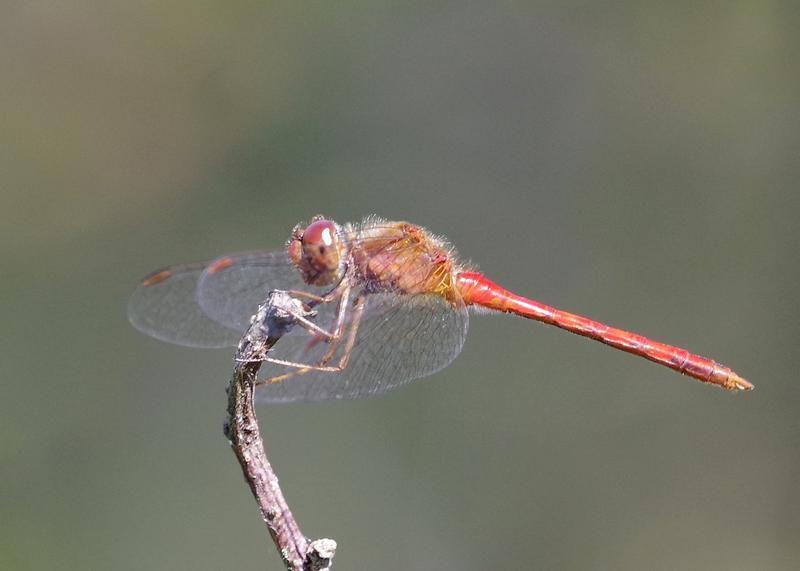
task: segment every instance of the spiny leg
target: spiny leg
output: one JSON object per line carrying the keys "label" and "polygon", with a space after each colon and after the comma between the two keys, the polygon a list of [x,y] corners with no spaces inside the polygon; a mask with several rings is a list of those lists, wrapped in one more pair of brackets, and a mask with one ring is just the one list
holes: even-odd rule
{"label": "spiny leg", "polygon": [[[350,288],[346,287],[342,293],[339,304],[337,308],[337,320],[333,338],[329,339],[329,348],[320,361],[319,365],[326,365],[333,357],[338,349],[346,325],[347,303],[349,300]],[[357,305],[363,294],[360,294],[354,302],[353,306],[356,313],[359,311]]]}
{"label": "spiny leg", "polygon": [[[267,356],[260,358],[261,361],[267,362],[290,367],[294,367],[301,370],[317,370],[329,372],[334,372],[339,369],[333,368],[326,368],[327,363],[338,348],[344,330],[346,326],[347,303],[350,297],[351,287],[346,285],[341,288],[336,310],[336,320],[333,332],[328,338],[328,341],[331,346],[323,358],[317,363],[312,365],[277,359]],[[265,384],[269,384],[293,376],[298,373],[295,371],[256,382],[256,385]]]}
{"label": "spiny leg", "polygon": [[346,344],[338,366],[341,371],[347,366],[354,345],[361,320],[362,320],[365,307],[365,294],[361,293],[356,299],[353,304],[354,308],[353,319]]}
{"label": "spiny leg", "polygon": [[265,361],[291,367],[296,367],[298,370],[256,381],[256,385],[272,384],[305,374],[312,371],[329,372],[340,372],[345,369],[348,363],[355,341],[360,322],[363,316],[365,304],[365,298],[364,294],[360,294],[355,300],[353,305],[354,309],[353,318],[349,326],[349,331],[343,353],[337,366],[327,366],[325,359],[329,361],[333,354],[328,357],[329,350],[320,362],[314,365],[297,363],[266,357]]}
{"label": "spiny leg", "polygon": [[296,290],[289,290],[287,293],[292,296],[297,296],[309,298],[319,303],[328,303],[338,298],[336,310],[337,316],[336,323],[332,333],[318,326],[303,316],[294,316],[300,325],[310,332],[314,332],[326,338],[329,342],[333,342],[337,340],[341,334],[343,326],[347,303],[351,291],[351,287],[343,282],[322,297],[312,293]]}
{"label": "spiny leg", "polygon": [[334,299],[340,292],[336,293],[340,286],[338,286],[332,290],[328,293],[322,296],[317,295],[310,292],[299,290],[288,290],[287,293],[294,297],[303,297],[311,300],[318,303],[328,303]]}
{"label": "spiny leg", "polygon": [[[350,286],[337,287],[325,296],[329,302],[338,297],[337,310],[337,322],[332,333],[320,327],[304,316],[297,313],[291,312],[291,316],[296,323],[308,331],[326,339],[330,344],[337,344],[342,332],[346,303],[351,290]],[[236,359],[237,362],[262,362],[272,360],[260,356],[249,359]],[[299,294],[320,299],[324,299],[311,293],[296,291],[288,291],[291,295]]]}

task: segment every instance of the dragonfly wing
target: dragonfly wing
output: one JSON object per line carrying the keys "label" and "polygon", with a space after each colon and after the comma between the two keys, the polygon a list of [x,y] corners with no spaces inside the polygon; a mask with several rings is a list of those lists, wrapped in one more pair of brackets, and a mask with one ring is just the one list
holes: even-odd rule
{"label": "dragonfly wing", "polygon": [[212,320],[197,303],[196,294],[198,281],[206,268],[206,262],[172,266],[158,270],[145,278],[133,293],[128,305],[128,314],[130,322],[139,330],[146,334],[161,340],[185,346],[207,348],[236,346],[243,330],[237,331]]}
{"label": "dragonfly wing", "polygon": [[197,302],[205,313],[212,319],[230,328],[242,331],[249,326],[250,318],[256,311],[259,304],[264,302],[270,290],[299,290],[319,294],[321,289],[311,287],[304,283],[300,273],[290,261],[286,252],[282,250],[270,252],[248,252],[219,258],[208,265],[199,280],[197,287]]}
{"label": "dragonfly wing", "polygon": [[[347,366],[342,372],[312,372],[295,376],[284,381],[259,387],[256,396],[257,403],[273,403],[357,398],[385,393],[415,379],[430,375],[448,365],[461,351],[468,328],[468,313],[463,303],[454,305],[438,295],[406,295],[376,293],[366,295],[366,307]],[[316,363],[329,348],[327,343],[312,335],[307,334],[283,337],[269,356],[295,362]],[[262,376],[269,377],[297,370],[267,362],[262,369]],[[331,364],[337,364],[343,350],[343,342]],[[317,325],[328,328],[332,325],[317,319]],[[351,307],[347,314],[353,316]],[[303,329],[295,326],[295,332]]]}

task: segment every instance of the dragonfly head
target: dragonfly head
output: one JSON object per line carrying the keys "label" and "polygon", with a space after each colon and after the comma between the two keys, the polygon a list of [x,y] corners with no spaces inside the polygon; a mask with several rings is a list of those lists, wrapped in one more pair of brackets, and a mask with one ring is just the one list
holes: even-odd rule
{"label": "dragonfly head", "polygon": [[321,286],[332,284],[342,278],[344,271],[345,246],[341,236],[340,227],[332,221],[317,215],[307,227],[300,225],[295,227],[287,246],[289,257],[301,273],[304,281],[310,285]]}

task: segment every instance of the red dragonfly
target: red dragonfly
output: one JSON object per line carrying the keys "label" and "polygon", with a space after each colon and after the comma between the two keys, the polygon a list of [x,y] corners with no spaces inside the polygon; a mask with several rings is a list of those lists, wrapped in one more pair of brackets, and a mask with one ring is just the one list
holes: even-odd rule
{"label": "red dragonfly", "polygon": [[315,401],[359,397],[383,393],[409,381],[429,375],[447,366],[460,353],[468,330],[469,307],[517,315],[546,323],[640,356],[694,378],[732,391],[751,390],[753,385],[716,361],[522,297],[505,289],[459,262],[453,248],[443,239],[414,224],[369,217],[358,223],[340,225],[319,215],[308,224],[295,226],[285,250],[248,252],[220,257],[210,262],[171,266],[151,273],[141,283],[130,300],[129,317],[135,328],[164,341],[195,347],[234,347],[257,309],[271,290],[285,290],[314,306],[316,317],[295,328],[264,359],[272,364],[273,376],[260,381],[258,402]]}

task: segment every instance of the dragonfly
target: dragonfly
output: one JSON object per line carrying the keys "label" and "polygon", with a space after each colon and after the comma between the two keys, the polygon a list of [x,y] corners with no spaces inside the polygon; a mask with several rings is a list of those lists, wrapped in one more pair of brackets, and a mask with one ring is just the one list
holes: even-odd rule
{"label": "dragonfly", "polygon": [[733,392],[753,390],[752,384],[727,367],[711,359],[529,299],[505,289],[461,261],[449,241],[415,224],[370,216],[357,223],[339,224],[321,215],[294,227],[285,248],[275,251],[253,251],[227,255],[205,262],[170,266],[154,271],[143,279],[130,299],[128,311],[132,325],[149,336],[184,346],[210,348],[235,346],[270,291],[285,291],[305,305],[292,330],[261,358],[270,364],[271,376],[258,380],[257,402],[264,403],[350,399],[380,394],[436,372],[450,364],[461,352],[468,330],[470,309],[515,315],[545,323],[644,358],[698,380]]}

